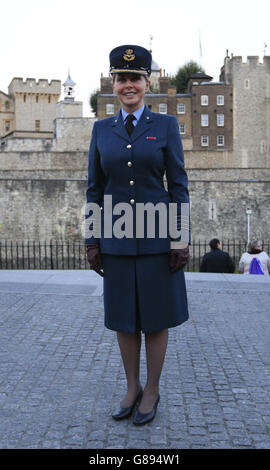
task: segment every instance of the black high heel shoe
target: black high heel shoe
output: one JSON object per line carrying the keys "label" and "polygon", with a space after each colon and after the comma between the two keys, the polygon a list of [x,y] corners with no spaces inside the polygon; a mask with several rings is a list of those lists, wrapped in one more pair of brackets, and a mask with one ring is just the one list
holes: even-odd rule
{"label": "black high heel shoe", "polygon": [[157,407],[160,399],[160,395],[158,393],[158,396],[154,405],[152,409],[149,413],[144,414],[139,411],[137,407],[134,417],[133,422],[134,425],[143,425],[153,420],[156,414]]}
{"label": "black high heel shoe", "polygon": [[124,408],[120,407],[118,411],[114,414],[112,416],[115,420],[119,420],[127,418],[132,414],[134,408],[140,401],[142,397],[143,393],[142,387],[137,395],[135,400],[131,406],[126,408]]}

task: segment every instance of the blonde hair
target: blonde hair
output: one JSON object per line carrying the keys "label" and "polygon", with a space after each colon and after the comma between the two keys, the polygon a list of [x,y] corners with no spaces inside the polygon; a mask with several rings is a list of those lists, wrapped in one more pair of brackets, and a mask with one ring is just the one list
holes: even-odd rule
{"label": "blonde hair", "polygon": [[[150,77],[147,75],[139,74],[137,75],[142,75],[145,79],[147,84],[150,80]],[[111,79],[112,83],[114,83],[117,73],[111,75]],[[122,72],[125,73],[129,73],[127,72]]]}

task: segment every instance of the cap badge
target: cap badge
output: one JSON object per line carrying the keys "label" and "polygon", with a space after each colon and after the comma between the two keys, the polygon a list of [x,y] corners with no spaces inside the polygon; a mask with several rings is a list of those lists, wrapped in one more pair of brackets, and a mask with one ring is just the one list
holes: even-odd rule
{"label": "cap badge", "polygon": [[133,49],[127,49],[125,52],[124,56],[123,54],[123,59],[127,61],[131,61],[135,59],[135,54],[133,53]]}

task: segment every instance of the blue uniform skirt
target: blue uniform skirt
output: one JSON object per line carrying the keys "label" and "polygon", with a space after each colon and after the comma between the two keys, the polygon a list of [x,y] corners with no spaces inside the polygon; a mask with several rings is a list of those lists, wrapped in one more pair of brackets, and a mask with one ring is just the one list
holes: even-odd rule
{"label": "blue uniform skirt", "polygon": [[185,280],[183,268],[172,274],[169,269],[170,253],[160,254],[129,256],[102,254],[104,275],[104,298],[105,326],[109,329],[122,332],[133,333],[140,331],[145,333],[157,331],[180,325],[189,318]]}

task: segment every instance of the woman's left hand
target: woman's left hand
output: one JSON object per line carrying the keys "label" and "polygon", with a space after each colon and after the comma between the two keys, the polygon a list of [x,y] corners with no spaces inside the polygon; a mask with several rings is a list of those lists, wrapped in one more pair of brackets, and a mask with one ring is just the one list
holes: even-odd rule
{"label": "woman's left hand", "polygon": [[173,249],[171,250],[170,259],[170,269],[172,273],[176,272],[182,268],[187,264],[189,257],[189,246],[185,247],[187,248],[179,249]]}

